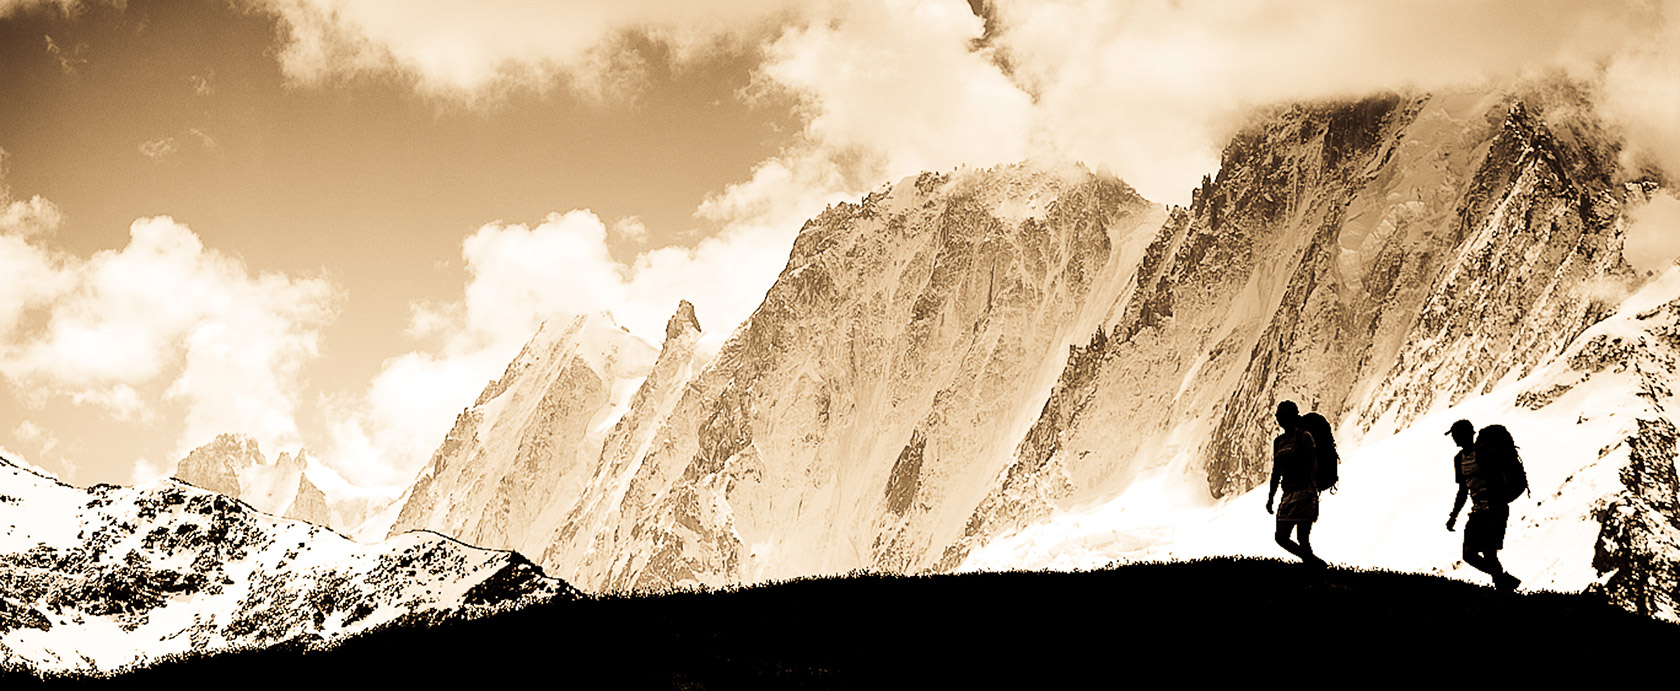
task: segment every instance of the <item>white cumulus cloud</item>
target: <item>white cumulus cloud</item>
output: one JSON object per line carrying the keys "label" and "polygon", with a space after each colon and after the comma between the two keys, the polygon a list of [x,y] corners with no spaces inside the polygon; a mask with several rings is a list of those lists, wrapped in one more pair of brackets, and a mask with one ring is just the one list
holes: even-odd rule
{"label": "white cumulus cloud", "polygon": [[[185,405],[176,452],[183,452],[223,432],[249,433],[271,448],[300,442],[296,415],[301,365],[319,355],[319,330],[336,316],[337,290],[326,280],[251,271],[237,258],[204,247],[195,232],[168,217],[143,218],[132,223],[128,245],[82,258],[56,249],[50,232],[39,230],[41,214],[25,214],[0,225],[0,374],[25,401],[58,399],[100,410],[117,419],[150,420],[153,402],[143,400],[137,388],[151,383],[168,384],[164,395]],[[0,205],[15,209],[4,188],[0,186]]]}

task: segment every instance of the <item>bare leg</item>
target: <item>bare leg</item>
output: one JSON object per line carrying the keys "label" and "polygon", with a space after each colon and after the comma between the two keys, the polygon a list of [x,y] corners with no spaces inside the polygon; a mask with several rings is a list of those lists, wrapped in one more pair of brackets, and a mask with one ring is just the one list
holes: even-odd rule
{"label": "bare leg", "polygon": [[[1279,521],[1275,537],[1276,542],[1287,551],[1309,565],[1321,566],[1324,562],[1315,556],[1311,550],[1310,541],[1311,522],[1285,522]],[[1290,539],[1291,530],[1298,535],[1299,542]]]}
{"label": "bare leg", "polygon": [[1496,552],[1486,553],[1475,551],[1467,547],[1463,553],[1463,558],[1466,564],[1497,578],[1504,573],[1502,566],[1498,561]]}
{"label": "bare leg", "polygon": [[1293,529],[1293,522],[1278,521],[1275,536],[1275,541],[1289,553],[1298,557],[1302,556],[1301,547],[1290,539],[1290,534]]}
{"label": "bare leg", "polygon": [[1521,583],[1519,579],[1505,571],[1498,557],[1497,551],[1474,552],[1466,547],[1464,554],[1464,559],[1467,564],[1492,576],[1496,587],[1501,590],[1509,591],[1514,589]]}
{"label": "bare leg", "polygon": [[1314,566],[1324,566],[1325,562],[1314,554],[1310,542],[1310,535],[1313,524],[1310,522],[1301,522],[1297,524],[1297,531],[1298,539],[1302,552],[1299,556],[1307,563]]}

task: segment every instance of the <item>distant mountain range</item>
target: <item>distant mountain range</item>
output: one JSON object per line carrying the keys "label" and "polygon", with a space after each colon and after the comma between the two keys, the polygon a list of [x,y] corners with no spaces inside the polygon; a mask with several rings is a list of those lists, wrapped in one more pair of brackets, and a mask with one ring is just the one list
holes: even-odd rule
{"label": "distant mountain range", "polygon": [[241,501],[164,478],[134,489],[105,485],[79,490],[0,458],[0,665],[46,672],[110,672],[170,656],[287,644],[325,644],[396,621],[424,622],[439,617],[479,615],[576,593],[516,553],[475,548],[435,533],[414,531],[377,545],[361,545],[316,525],[262,514]]}

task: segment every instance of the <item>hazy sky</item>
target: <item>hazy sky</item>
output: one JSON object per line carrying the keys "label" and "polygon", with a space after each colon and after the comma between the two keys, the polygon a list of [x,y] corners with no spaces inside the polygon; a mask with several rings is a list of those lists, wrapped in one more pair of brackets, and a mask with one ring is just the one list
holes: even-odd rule
{"label": "hazy sky", "polygon": [[[181,454],[223,431],[255,434],[268,455],[307,446],[353,482],[391,486],[406,482],[487,380],[496,376],[542,319],[602,309],[653,343],[679,298],[695,302],[702,324],[720,337],[749,313],[781,266],[800,223],[827,205],[917,172],[1055,156],[1110,170],[1156,201],[1183,204],[1199,177],[1214,170],[1221,141],[1253,106],[1398,88],[1435,88],[1546,73],[1568,74],[1593,88],[1602,115],[1630,140],[1629,165],[1680,171],[1680,12],[1669,2],[1180,2],[852,0],[785,2],[269,0],[0,2],[0,446],[79,484],[130,481],[167,473]],[[1650,234],[1650,256],[1673,257],[1669,235]],[[1671,197],[1645,216],[1673,223]]]}

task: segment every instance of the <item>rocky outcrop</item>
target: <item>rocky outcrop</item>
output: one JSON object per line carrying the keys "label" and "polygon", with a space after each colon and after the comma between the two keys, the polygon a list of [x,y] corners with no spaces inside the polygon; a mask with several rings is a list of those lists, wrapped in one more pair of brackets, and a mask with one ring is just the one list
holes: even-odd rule
{"label": "rocky outcrop", "polygon": [[337,524],[332,519],[331,512],[324,493],[310,481],[306,475],[299,474],[299,484],[294,494],[294,498],[283,517],[310,522],[317,525],[330,527]]}
{"label": "rocky outcrop", "polygon": [[1629,459],[1619,474],[1625,490],[1601,506],[1593,515],[1601,527],[1594,551],[1593,566],[1604,578],[1594,589],[1632,612],[1673,621],[1680,620],[1680,505],[1675,467],[1677,434],[1675,426],[1667,417],[1653,420],[1638,420],[1638,433],[1626,440]]}
{"label": "rocky outcrop", "polygon": [[255,440],[248,436],[222,433],[209,443],[195,449],[178,463],[173,477],[200,488],[237,498],[241,496],[239,474],[247,469],[267,464]]}

